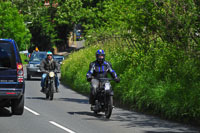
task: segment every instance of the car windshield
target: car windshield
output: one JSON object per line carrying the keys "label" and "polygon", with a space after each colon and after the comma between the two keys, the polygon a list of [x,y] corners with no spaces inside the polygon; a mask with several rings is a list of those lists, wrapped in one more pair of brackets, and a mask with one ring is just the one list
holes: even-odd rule
{"label": "car windshield", "polygon": [[45,58],[46,58],[46,53],[33,53],[31,56],[30,61],[39,61],[39,62]]}
{"label": "car windshield", "polygon": [[13,57],[15,57],[14,52],[14,50],[13,45],[8,42],[3,42],[5,41],[1,42],[0,43],[0,67],[3,68],[16,68],[16,58]]}

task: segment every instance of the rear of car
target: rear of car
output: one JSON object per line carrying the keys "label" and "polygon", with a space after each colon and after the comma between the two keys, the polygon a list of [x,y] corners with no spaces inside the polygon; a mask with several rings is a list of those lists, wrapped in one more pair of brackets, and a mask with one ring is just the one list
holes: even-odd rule
{"label": "rear of car", "polygon": [[53,55],[53,59],[57,61],[58,63],[58,64],[62,65],[63,59],[64,61],[64,56],[60,55]]}
{"label": "rear of car", "polygon": [[24,98],[25,84],[24,79],[23,64],[22,64],[17,45],[14,40],[10,39],[0,39],[0,107],[11,107],[12,113],[18,115],[22,115],[24,110]]}
{"label": "rear of car", "polygon": [[32,76],[33,77],[41,77],[42,75],[42,73],[39,68],[40,64],[41,61],[46,58],[46,53],[45,51],[43,52],[34,52],[31,54],[30,61],[29,59],[26,69],[27,67],[27,79],[30,80]]}

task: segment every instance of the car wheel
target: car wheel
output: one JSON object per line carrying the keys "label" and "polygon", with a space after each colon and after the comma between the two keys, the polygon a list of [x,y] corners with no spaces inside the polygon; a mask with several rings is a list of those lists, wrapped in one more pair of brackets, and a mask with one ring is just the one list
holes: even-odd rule
{"label": "car wheel", "polygon": [[24,110],[24,95],[23,95],[18,99],[13,99],[11,102],[11,108],[12,114],[17,115],[22,115]]}

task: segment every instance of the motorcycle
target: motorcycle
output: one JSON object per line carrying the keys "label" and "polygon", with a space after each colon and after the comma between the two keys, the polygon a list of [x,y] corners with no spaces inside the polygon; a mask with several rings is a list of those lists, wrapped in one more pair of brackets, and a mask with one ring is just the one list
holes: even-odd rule
{"label": "motorcycle", "polygon": [[46,89],[44,93],[46,94],[46,99],[48,99],[53,100],[55,91],[55,72],[51,71],[52,72],[47,72],[47,76],[45,82],[45,87]]}
{"label": "motorcycle", "polygon": [[108,78],[100,78],[96,79],[99,80],[99,86],[97,90],[96,98],[95,99],[95,103],[94,107],[91,107],[91,110],[94,111],[95,114],[98,114],[100,112],[105,112],[105,116],[108,120],[109,119],[112,113],[113,107],[113,92],[111,88],[111,85],[109,81],[114,79]]}

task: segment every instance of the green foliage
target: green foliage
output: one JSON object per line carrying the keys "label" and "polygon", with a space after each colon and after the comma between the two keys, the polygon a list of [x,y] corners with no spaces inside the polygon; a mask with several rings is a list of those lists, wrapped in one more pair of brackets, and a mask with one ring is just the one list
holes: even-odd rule
{"label": "green foliage", "polygon": [[[132,1],[128,0],[105,0],[105,1],[97,2],[92,6],[87,7],[83,6],[83,13],[88,13],[89,18],[85,17],[88,20],[84,20],[81,16],[76,22],[83,20],[86,30],[88,48],[85,49],[70,56],[70,60],[67,59],[65,66],[63,66],[63,71],[67,70],[69,74],[63,75],[70,84],[75,86],[79,90],[85,90],[89,91],[89,85],[82,79],[81,75],[87,72],[86,68],[77,64],[89,64],[89,58],[84,58],[84,56],[93,57],[94,49],[103,48],[106,52],[106,59],[112,63],[114,68],[121,78],[121,83],[117,84],[113,83],[113,85],[115,96],[121,103],[130,105],[130,106],[142,111],[149,111],[167,118],[188,121],[193,120],[198,121],[200,112],[199,95],[200,94],[199,83],[200,73],[198,69],[200,64],[198,55],[200,47],[199,46],[200,39],[199,35],[200,31],[200,23],[199,19],[200,7],[198,1],[188,0],[177,1],[143,0],[136,0]],[[80,74],[75,74],[77,69]],[[103,45],[98,45],[100,41]],[[115,39],[119,37],[122,39]]]}
{"label": "green foliage", "polygon": [[32,46],[30,47],[34,47],[34,49],[36,45],[39,49],[40,50],[47,50],[51,49],[52,46],[56,44],[57,39],[56,38],[57,35],[55,30],[54,29],[55,25],[53,20],[55,16],[56,8],[52,7],[53,6],[45,7],[44,4],[45,0],[41,1],[25,0],[27,1],[21,0],[14,0],[16,1],[12,1],[13,5],[16,5],[20,13],[23,14],[24,21],[26,25],[29,29],[32,35],[31,44]]}
{"label": "green foliage", "polygon": [[23,16],[19,14],[19,13],[16,7],[9,2],[0,2],[0,25],[1,29],[0,30],[0,34],[1,38],[10,38],[14,39],[17,43],[20,50],[24,50],[28,48],[30,44],[31,35],[29,30],[27,29],[25,24],[24,23]]}
{"label": "green foliage", "polygon": [[[197,122],[200,117],[200,105],[198,101],[200,100],[199,96],[200,92],[199,86],[200,72],[199,73],[200,62],[197,58],[191,57],[184,51],[173,46],[169,47],[166,43],[159,41],[155,48],[153,48],[147,52],[140,50],[132,50],[126,46],[118,45],[125,42],[122,38],[121,41],[117,40],[106,41],[103,45],[100,43],[96,45],[88,47],[72,54],[65,61],[62,67],[62,75],[64,82],[71,85],[76,90],[85,94],[89,94],[90,85],[86,80],[86,74],[89,68],[89,63],[95,60],[95,51],[101,48],[105,50],[106,54],[106,60],[110,62],[121,79],[119,84],[112,82],[112,86],[115,94],[114,98],[122,104],[128,105],[132,108],[136,108],[141,111],[149,111],[155,114],[158,114],[166,118],[187,121],[193,120]],[[155,45],[155,43],[151,43],[150,46]],[[139,43],[134,45],[140,45]]]}
{"label": "green foliage", "polygon": [[58,24],[64,24],[68,25],[72,27],[74,25],[72,24],[78,23],[79,18],[80,20],[80,15],[82,15],[81,11],[82,5],[82,4],[81,0],[66,0],[62,5],[58,7],[58,10],[56,14],[57,17],[54,19],[56,20]]}
{"label": "green foliage", "polygon": [[21,60],[22,60],[22,64],[26,64],[28,63],[24,61],[27,59],[28,60],[30,59],[24,54],[20,54]]}

